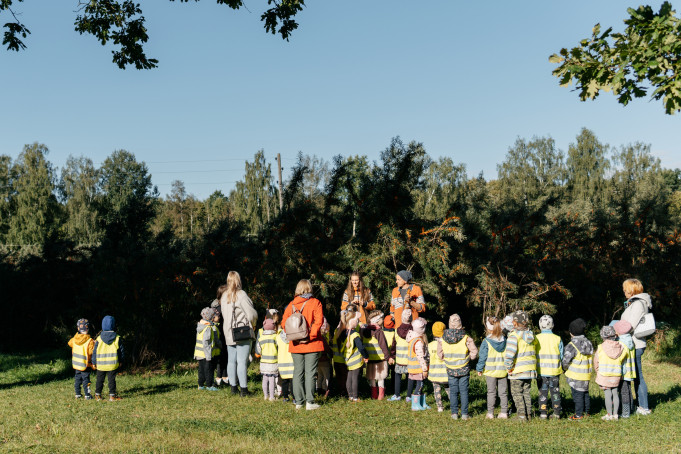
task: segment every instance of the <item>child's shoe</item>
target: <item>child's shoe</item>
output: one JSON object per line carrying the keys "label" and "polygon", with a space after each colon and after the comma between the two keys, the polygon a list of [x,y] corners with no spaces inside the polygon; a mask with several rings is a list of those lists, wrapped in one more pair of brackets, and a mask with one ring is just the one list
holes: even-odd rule
{"label": "child's shoe", "polygon": [[583,420],[584,418],[584,416],[573,415],[568,418],[571,420],[576,421]]}
{"label": "child's shoe", "polygon": [[310,411],[314,410],[319,409],[320,405],[315,403],[307,402],[306,405],[306,410]]}
{"label": "child's shoe", "polygon": [[207,388],[206,389],[206,390],[211,391],[217,391],[220,389],[214,386],[212,386]]}
{"label": "child's shoe", "polygon": [[273,402],[277,400],[276,399],[273,395],[272,397],[269,397],[269,401]]}
{"label": "child's shoe", "polygon": [[461,417],[462,420],[466,420],[470,419],[469,415],[467,414],[463,415]]}
{"label": "child's shoe", "polygon": [[611,420],[611,415],[607,414],[601,417],[601,419],[605,421]]}
{"label": "child's shoe", "polygon": [[442,412],[444,411],[444,407],[442,406],[441,406],[437,408],[438,412]]}
{"label": "child's shoe", "polygon": [[458,420],[459,418],[458,414],[454,413],[453,414],[452,412],[451,417],[454,420]]}
{"label": "child's shoe", "polygon": [[541,414],[540,417],[540,419],[548,419],[548,415],[546,414]]}
{"label": "child's shoe", "polygon": [[289,403],[291,400],[289,399],[291,398],[285,397],[281,400],[285,403]]}
{"label": "child's shoe", "polygon": [[412,397],[410,396],[408,397],[406,397],[405,400],[406,403],[410,403],[412,401]]}
{"label": "child's shoe", "polygon": [[427,405],[426,400],[426,396],[425,391],[423,394],[422,392],[420,399],[420,403],[421,407],[425,410],[431,409],[431,407]]}
{"label": "child's shoe", "polygon": [[387,400],[389,401],[397,401],[401,400],[401,396],[394,395]]}
{"label": "child's shoe", "polygon": [[426,409],[422,407],[420,403],[420,396],[416,395],[415,394],[411,400],[411,410],[414,411],[419,411],[424,410]]}
{"label": "child's shoe", "polygon": [[82,398],[82,395],[75,395],[75,398],[78,399]]}
{"label": "child's shoe", "polygon": [[525,416],[518,416],[518,420],[522,423],[526,423],[528,420],[529,419]]}
{"label": "child's shoe", "polygon": [[109,396],[109,401],[113,402],[114,401],[119,401],[123,399],[117,395],[114,394]]}
{"label": "child's shoe", "polygon": [[560,419],[560,414],[555,414],[555,412],[552,416],[553,419]]}
{"label": "child's shoe", "polygon": [[95,399],[96,401],[100,401],[102,400],[101,395],[97,394],[95,395]]}
{"label": "child's shoe", "polygon": [[651,410],[649,409],[645,409],[641,407],[638,407],[636,411],[636,414],[643,415],[647,415],[651,414]]}
{"label": "child's shoe", "polygon": [[215,381],[215,386],[219,387],[221,384],[222,379],[220,378],[216,378]]}
{"label": "child's shoe", "polygon": [[89,394],[85,396],[85,400],[91,400],[93,399],[92,395],[89,395]]}
{"label": "child's shoe", "polygon": [[499,419],[508,419],[508,414],[506,413],[498,413],[500,414],[496,417]]}
{"label": "child's shoe", "polygon": [[204,386],[198,386],[198,390],[204,390],[207,388]]}
{"label": "child's shoe", "polygon": [[494,419],[494,414],[492,413],[487,413],[486,415],[486,419]]}

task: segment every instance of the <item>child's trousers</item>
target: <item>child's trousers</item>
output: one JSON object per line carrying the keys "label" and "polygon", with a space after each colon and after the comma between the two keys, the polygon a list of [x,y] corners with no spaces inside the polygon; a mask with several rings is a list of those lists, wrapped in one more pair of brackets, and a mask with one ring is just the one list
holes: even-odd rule
{"label": "child's trousers", "polygon": [[579,417],[584,415],[588,415],[590,410],[590,397],[588,391],[581,391],[571,388],[572,396],[575,406],[575,415]]}
{"label": "child's trousers", "polygon": [[291,392],[291,388],[292,380],[291,378],[285,379],[280,377],[279,379],[281,388],[281,394],[282,398],[287,399],[288,399]]}
{"label": "child's trousers", "polygon": [[468,415],[469,405],[468,397],[469,385],[469,376],[454,377],[450,375],[448,378],[449,379],[450,399],[450,409],[452,414],[458,414],[459,406],[459,396],[460,394],[461,406],[461,415]]}
{"label": "child's trousers", "polygon": [[81,384],[83,389],[85,396],[91,396],[90,383],[90,371],[86,370],[87,371],[80,371],[76,370],[75,373],[74,383],[75,389],[75,396],[81,396]]}
{"label": "child's trousers", "polygon": [[333,362],[334,372],[336,377],[337,387],[337,391],[339,395],[346,395],[347,393],[346,385],[348,373],[347,366],[342,363]]}
{"label": "child's trousers", "polygon": [[560,416],[562,409],[561,402],[561,398],[559,386],[560,380],[560,376],[539,376],[537,379],[537,383],[539,390],[539,408],[541,416],[547,416],[549,403],[548,400],[550,391],[551,401],[554,416]]}
{"label": "child's trousers", "polygon": [[101,395],[104,385],[105,377],[108,382],[109,393],[111,397],[112,396],[116,395],[116,378],[117,370],[109,371],[105,371],[97,370],[96,375],[96,387],[95,391],[96,395]]}
{"label": "child's trousers", "polygon": [[604,391],[605,399],[605,403],[607,414],[613,416],[618,414],[619,406],[619,397],[618,388],[607,388],[602,391]]}
{"label": "child's trousers", "polygon": [[329,384],[331,377],[331,366],[329,362],[325,361],[326,362],[319,362],[317,370],[317,378],[316,389],[326,391],[329,389]]}
{"label": "child's trousers", "polygon": [[359,377],[363,369],[360,368],[356,369],[347,371],[347,376],[346,387],[349,398],[358,398]]}
{"label": "child's trousers", "polygon": [[275,399],[276,379],[276,374],[263,374],[262,383],[262,387],[265,399]]}
{"label": "child's trousers", "polygon": [[441,411],[444,409],[442,401],[442,388],[446,391],[448,398],[450,398],[450,391],[448,383],[441,383],[433,382],[433,388],[434,392],[433,392],[438,410]]}
{"label": "child's trousers", "polygon": [[621,401],[621,415],[624,419],[630,417],[631,411],[634,406],[634,402],[633,397],[631,390],[631,381],[622,380],[619,385],[619,389]]}
{"label": "child's trousers", "polygon": [[532,409],[530,390],[531,388],[531,379],[510,379],[511,393],[518,412],[518,416],[521,418],[530,418]]}
{"label": "child's trousers", "polygon": [[202,360],[198,360],[198,387],[213,387],[213,377],[216,365],[213,360],[200,359]]}
{"label": "child's trousers", "polygon": [[500,410],[501,414],[508,414],[508,380],[506,377],[500,378],[485,376],[487,388],[487,413],[494,413],[497,394],[500,402]]}

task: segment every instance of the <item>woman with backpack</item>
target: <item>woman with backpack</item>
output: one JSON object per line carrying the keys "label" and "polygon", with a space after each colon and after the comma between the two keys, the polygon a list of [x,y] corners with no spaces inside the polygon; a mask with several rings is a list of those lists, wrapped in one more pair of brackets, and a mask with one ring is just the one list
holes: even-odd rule
{"label": "woman with backpack", "polygon": [[305,402],[307,410],[314,410],[320,407],[314,401],[315,382],[319,358],[324,349],[321,332],[321,328],[324,318],[321,302],[312,296],[312,286],[309,280],[303,279],[298,282],[295,291],[295,296],[285,310],[282,317],[282,325],[289,341],[289,351],[293,358],[294,368],[292,385],[296,408],[300,410]]}

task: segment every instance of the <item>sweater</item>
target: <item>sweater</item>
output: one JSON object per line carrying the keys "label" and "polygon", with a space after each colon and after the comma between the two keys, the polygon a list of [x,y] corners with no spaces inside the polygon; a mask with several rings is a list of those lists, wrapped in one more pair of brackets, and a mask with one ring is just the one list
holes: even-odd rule
{"label": "sweater", "polygon": [[[634,295],[625,302],[625,309],[621,316],[621,320],[625,320],[631,324],[634,331],[637,327],[644,315],[652,310],[652,304],[650,296],[646,293],[640,293],[642,294]],[[636,349],[641,349],[646,347],[646,340],[637,338],[635,335],[632,335]]]}
{"label": "sweater", "polygon": [[236,345],[236,341],[234,341],[232,336],[233,314],[235,318],[234,326],[241,326],[250,325],[251,338],[255,338],[254,328],[257,324],[258,315],[251,300],[243,290],[239,290],[236,295],[236,302],[227,302],[227,292],[223,293],[220,301],[222,314],[224,321],[223,329],[224,331],[224,341],[225,345],[230,346]]}
{"label": "sweater", "polygon": [[401,317],[405,304],[405,300],[411,305],[412,319],[415,319],[419,317],[419,313],[423,313],[426,309],[424,297],[421,288],[416,285],[411,284],[405,289],[403,289],[396,287],[392,290],[391,298],[390,313],[394,315],[395,323],[395,328],[398,329],[402,323]]}
{"label": "sweater", "polygon": [[358,305],[360,314],[360,324],[365,324],[369,322],[367,318],[368,313],[376,308],[375,303],[373,299],[373,295],[369,292],[369,301],[360,301],[358,297],[358,293],[354,293],[351,299],[348,295],[346,290],[343,295],[341,307],[341,310],[345,310],[350,303],[354,303]]}

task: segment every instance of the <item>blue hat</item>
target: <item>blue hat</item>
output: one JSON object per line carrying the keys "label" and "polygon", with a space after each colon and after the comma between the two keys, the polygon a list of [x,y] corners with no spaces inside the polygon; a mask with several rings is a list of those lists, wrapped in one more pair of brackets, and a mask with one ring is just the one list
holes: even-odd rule
{"label": "blue hat", "polygon": [[114,317],[108,315],[103,318],[102,323],[102,330],[105,331],[114,331],[116,327],[116,325]]}

